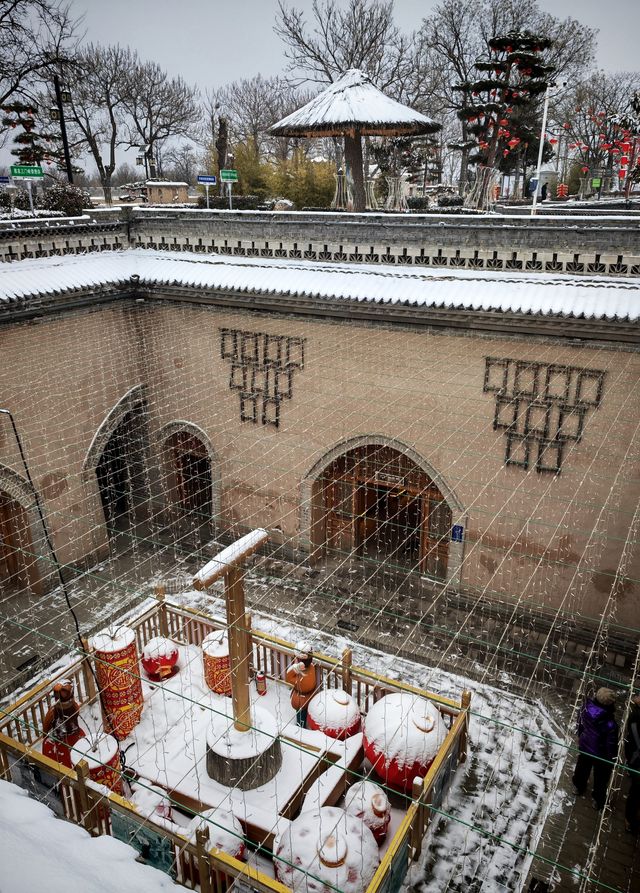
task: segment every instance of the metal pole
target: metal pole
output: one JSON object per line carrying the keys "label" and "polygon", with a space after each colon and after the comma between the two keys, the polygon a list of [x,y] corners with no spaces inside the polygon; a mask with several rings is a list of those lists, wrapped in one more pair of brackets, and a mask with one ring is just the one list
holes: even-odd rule
{"label": "metal pole", "polygon": [[207,183],[205,184],[206,196],[206,207],[208,211],[210,209],[209,194],[209,184]]}
{"label": "metal pole", "polygon": [[232,183],[233,182],[229,181],[228,186],[229,207],[230,210],[233,210],[232,205]]}
{"label": "metal pole", "polygon": [[533,198],[533,202],[531,212],[531,216],[535,216],[536,213],[538,193],[540,188],[540,175],[544,145],[544,140],[546,129],[551,83],[546,88],[545,97],[539,147],[536,174],[536,187]]}
{"label": "metal pole", "polygon": [[31,213],[35,218],[35,213],[32,192],[32,183],[29,178],[27,181],[27,187],[30,206]]}
{"label": "metal pole", "polygon": [[59,77],[56,73],[53,77],[57,104],[60,116],[60,127],[63,145],[63,148],[67,173],[67,177],[69,184],[73,184],[72,166],[68,142],[62,97]]}

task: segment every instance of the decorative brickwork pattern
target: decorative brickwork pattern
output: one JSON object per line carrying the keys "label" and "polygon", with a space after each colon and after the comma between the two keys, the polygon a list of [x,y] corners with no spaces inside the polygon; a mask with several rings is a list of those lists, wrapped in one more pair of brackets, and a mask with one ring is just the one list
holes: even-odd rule
{"label": "decorative brickwork pattern", "polygon": [[589,410],[598,408],[602,400],[605,376],[605,371],[579,367],[502,358],[486,357],[483,392],[495,394],[494,430],[503,430],[505,434],[505,464],[526,470],[534,464],[538,472],[560,473],[566,446],[582,439],[586,414]]}
{"label": "decorative brickwork pattern", "polygon": [[282,401],[292,399],[294,371],[304,369],[304,338],[299,337],[223,328],[220,332],[221,358],[231,364],[229,388],[238,392],[240,408],[240,420],[255,424],[272,425],[278,429],[280,422]]}

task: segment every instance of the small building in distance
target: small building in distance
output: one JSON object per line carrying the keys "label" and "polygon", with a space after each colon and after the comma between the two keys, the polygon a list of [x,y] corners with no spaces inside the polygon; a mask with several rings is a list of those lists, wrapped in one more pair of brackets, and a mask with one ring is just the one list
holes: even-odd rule
{"label": "small building in distance", "polygon": [[149,204],[165,204],[186,203],[188,200],[188,183],[181,181],[168,181],[146,180],[147,197]]}

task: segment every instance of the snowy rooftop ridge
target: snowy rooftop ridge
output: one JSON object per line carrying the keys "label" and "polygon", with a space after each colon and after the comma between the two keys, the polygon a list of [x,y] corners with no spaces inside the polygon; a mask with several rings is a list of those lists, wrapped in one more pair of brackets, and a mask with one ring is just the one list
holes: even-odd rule
{"label": "snowy rooftop ridge", "polygon": [[529,275],[517,272],[402,268],[278,259],[235,257],[184,252],[178,254],[142,249],[73,256],[54,256],[1,265],[0,305],[12,305],[36,298],[101,288],[112,288],[135,281],[149,287],[178,287],[267,296],[297,296],[318,300],[360,302],[412,307],[625,321],[635,322],[640,318],[640,280],[535,273]]}
{"label": "snowy rooftop ridge", "polygon": [[366,74],[358,69],[349,69],[335,82],[309,102],[271,127],[270,132],[276,135],[298,135],[309,131],[334,132],[356,127],[363,134],[379,133],[386,130],[396,132],[428,133],[439,129],[440,125],[433,120],[385,95],[377,88]]}

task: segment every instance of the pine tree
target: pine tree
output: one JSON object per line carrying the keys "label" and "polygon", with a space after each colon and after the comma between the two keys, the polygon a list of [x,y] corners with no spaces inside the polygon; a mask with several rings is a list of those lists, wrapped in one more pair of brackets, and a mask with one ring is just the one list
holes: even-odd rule
{"label": "pine tree", "polygon": [[477,165],[476,187],[472,195],[472,202],[477,208],[489,205],[489,194],[498,164],[511,153],[517,151],[524,139],[516,133],[518,121],[528,116],[524,113],[535,106],[536,98],[546,91],[553,67],[544,63],[542,54],[551,44],[551,40],[527,31],[511,31],[502,36],[495,36],[489,42],[490,58],[474,62],[478,73],[477,79],[456,85],[455,89],[462,92],[467,101],[457,115],[467,123],[467,130],[476,143],[469,156],[469,163]]}
{"label": "pine tree", "polygon": [[54,133],[43,130],[38,127],[38,108],[33,104],[26,104],[20,101],[15,101],[0,107],[4,115],[2,122],[3,126],[11,129],[22,128],[12,140],[16,147],[11,153],[20,164],[32,164],[39,165],[44,161],[55,162],[62,170],[64,167],[64,157],[59,144],[60,136]]}

